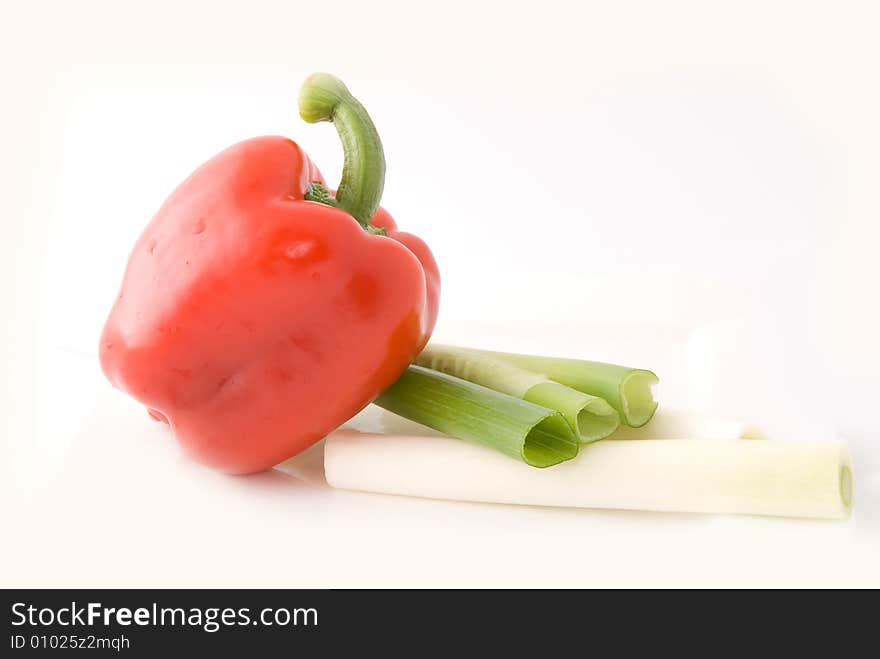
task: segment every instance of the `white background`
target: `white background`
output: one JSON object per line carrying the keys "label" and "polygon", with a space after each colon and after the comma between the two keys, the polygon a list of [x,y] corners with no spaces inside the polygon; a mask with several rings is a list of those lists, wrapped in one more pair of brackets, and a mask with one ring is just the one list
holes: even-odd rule
{"label": "white background", "polygon": [[[880,95],[876,83],[878,13],[873,3],[726,2],[517,3],[251,2],[4,3],[0,12],[0,110],[2,390],[4,540],[0,584],[526,585],[880,585],[880,445],[875,374],[880,365],[877,299],[880,192]],[[856,469],[856,516],[849,523],[537,509],[421,501],[330,491],[314,469],[298,479],[277,472],[233,480],[182,461],[170,436],[103,380],[97,362],[97,338],[119,283],[130,245],[169,192],[198,164],[235,141],[259,134],[286,134],[302,144],[330,181],[338,180],[342,156],[333,128],[301,123],[295,110],[298,84],[318,69],[339,74],[368,108],[382,135],[389,165],[383,206],[433,248],[444,278],[438,337],[485,347],[531,350],[631,363],[658,371],[663,403],[757,422],[775,436],[807,441],[841,436],[851,444]]]}

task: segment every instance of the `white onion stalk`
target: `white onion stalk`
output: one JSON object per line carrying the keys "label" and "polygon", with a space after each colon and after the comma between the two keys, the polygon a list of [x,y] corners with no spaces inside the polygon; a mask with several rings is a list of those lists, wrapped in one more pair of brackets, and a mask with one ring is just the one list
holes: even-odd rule
{"label": "white onion stalk", "polygon": [[545,470],[535,469],[487,449],[446,437],[388,436],[341,429],[328,436],[325,445],[325,475],[330,486],[350,490],[454,500],[548,506],[715,513],[730,513],[837,519],[848,518],[852,504],[852,467],[848,449],[840,442],[807,443],[770,440],[751,442],[736,440],[703,441],[690,439],[602,441],[583,447],[576,458]]}
{"label": "white onion stalk", "polygon": [[753,426],[740,421],[719,417],[696,414],[687,411],[671,409],[661,406],[650,421],[646,425],[636,428],[621,425],[607,438],[617,440],[660,439],[763,439],[763,433]]}

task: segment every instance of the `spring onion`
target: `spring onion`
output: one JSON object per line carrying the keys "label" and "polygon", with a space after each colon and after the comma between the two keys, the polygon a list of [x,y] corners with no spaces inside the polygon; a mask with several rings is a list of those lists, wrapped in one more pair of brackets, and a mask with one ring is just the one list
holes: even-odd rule
{"label": "spring onion", "polygon": [[558,412],[493,390],[483,386],[420,366],[410,366],[397,381],[374,401],[378,406],[439,431],[461,439],[481,443],[535,467],[547,467],[573,458],[579,450],[578,439],[564,417]]}
{"label": "spring onion", "polygon": [[508,362],[515,366],[540,374],[574,389],[606,400],[620,415],[621,423],[633,427],[640,427],[650,420],[657,408],[651,388],[659,382],[657,376],[651,371],[620,366],[606,363],[572,359],[537,356],[479,350],[481,354]]}
{"label": "spring onion", "polygon": [[698,414],[681,410],[671,409],[665,406],[660,408],[650,421],[639,429],[621,425],[610,437],[610,439],[759,439],[764,436],[760,430],[743,422],[725,418]]}
{"label": "spring onion", "polygon": [[582,448],[578,457],[549,470],[530,469],[480,447],[442,437],[378,435],[343,429],[331,434],[325,442],[325,473],[329,485],[344,489],[454,500],[552,506],[715,513],[730,513],[840,519],[848,517],[852,509],[853,483],[851,460],[846,446],[837,442],[808,442],[719,440],[715,441],[689,440],[604,440]]}
{"label": "spring onion", "polygon": [[543,376],[469,349],[430,344],[416,359],[416,363],[424,367],[439,371],[545,407],[561,412],[572,428],[584,443],[599,440],[611,434],[619,426],[619,415],[605,400],[573,389]]}

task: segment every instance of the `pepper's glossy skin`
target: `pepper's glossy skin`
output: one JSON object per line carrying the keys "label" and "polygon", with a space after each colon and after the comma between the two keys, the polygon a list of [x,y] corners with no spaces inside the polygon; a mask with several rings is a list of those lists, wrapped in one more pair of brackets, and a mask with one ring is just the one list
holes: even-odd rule
{"label": "pepper's glossy skin", "polygon": [[315,166],[294,142],[282,137],[260,137],[237,144],[205,163],[171,195],[140,237],[129,260],[119,295],[103,330],[100,347],[101,365],[110,382],[146,405],[154,418],[168,422],[185,450],[200,462],[230,473],[258,472],[302,451],[363,408],[402,373],[426,343],[435,325],[439,300],[439,273],[429,249],[418,237],[397,231],[393,220],[382,208],[373,224],[386,228],[387,236],[370,235],[344,210],[303,199],[310,181],[324,181]]}

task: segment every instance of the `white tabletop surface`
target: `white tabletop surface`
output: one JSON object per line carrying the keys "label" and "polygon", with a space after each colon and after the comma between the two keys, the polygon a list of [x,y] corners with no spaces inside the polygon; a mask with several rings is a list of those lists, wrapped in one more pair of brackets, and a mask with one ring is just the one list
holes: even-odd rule
{"label": "white tabletop surface", "polygon": [[[3,527],[15,529],[4,540],[3,584],[85,585],[436,586],[815,586],[880,584],[880,513],[876,450],[871,442],[850,439],[857,473],[855,515],[849,522],[543,508],[450,502],[341,491],[330,488],[323,480],[321,443],[280,470],[244,477],[225,476],[192,463],[181,455],[167,427],[150,421],[137,404],[96,379],[97,394],[64,458],[43,473],[40,486],[19,497]],[[690,341],[678,341],[677,333],[642,332],[641,350],[655,353],[661,372]],[[371,408],[359,417],[359,428],[370,430]],[[560,334],[553,343],[565,347]],[[590,340],[601,351],[600,340]]]}

